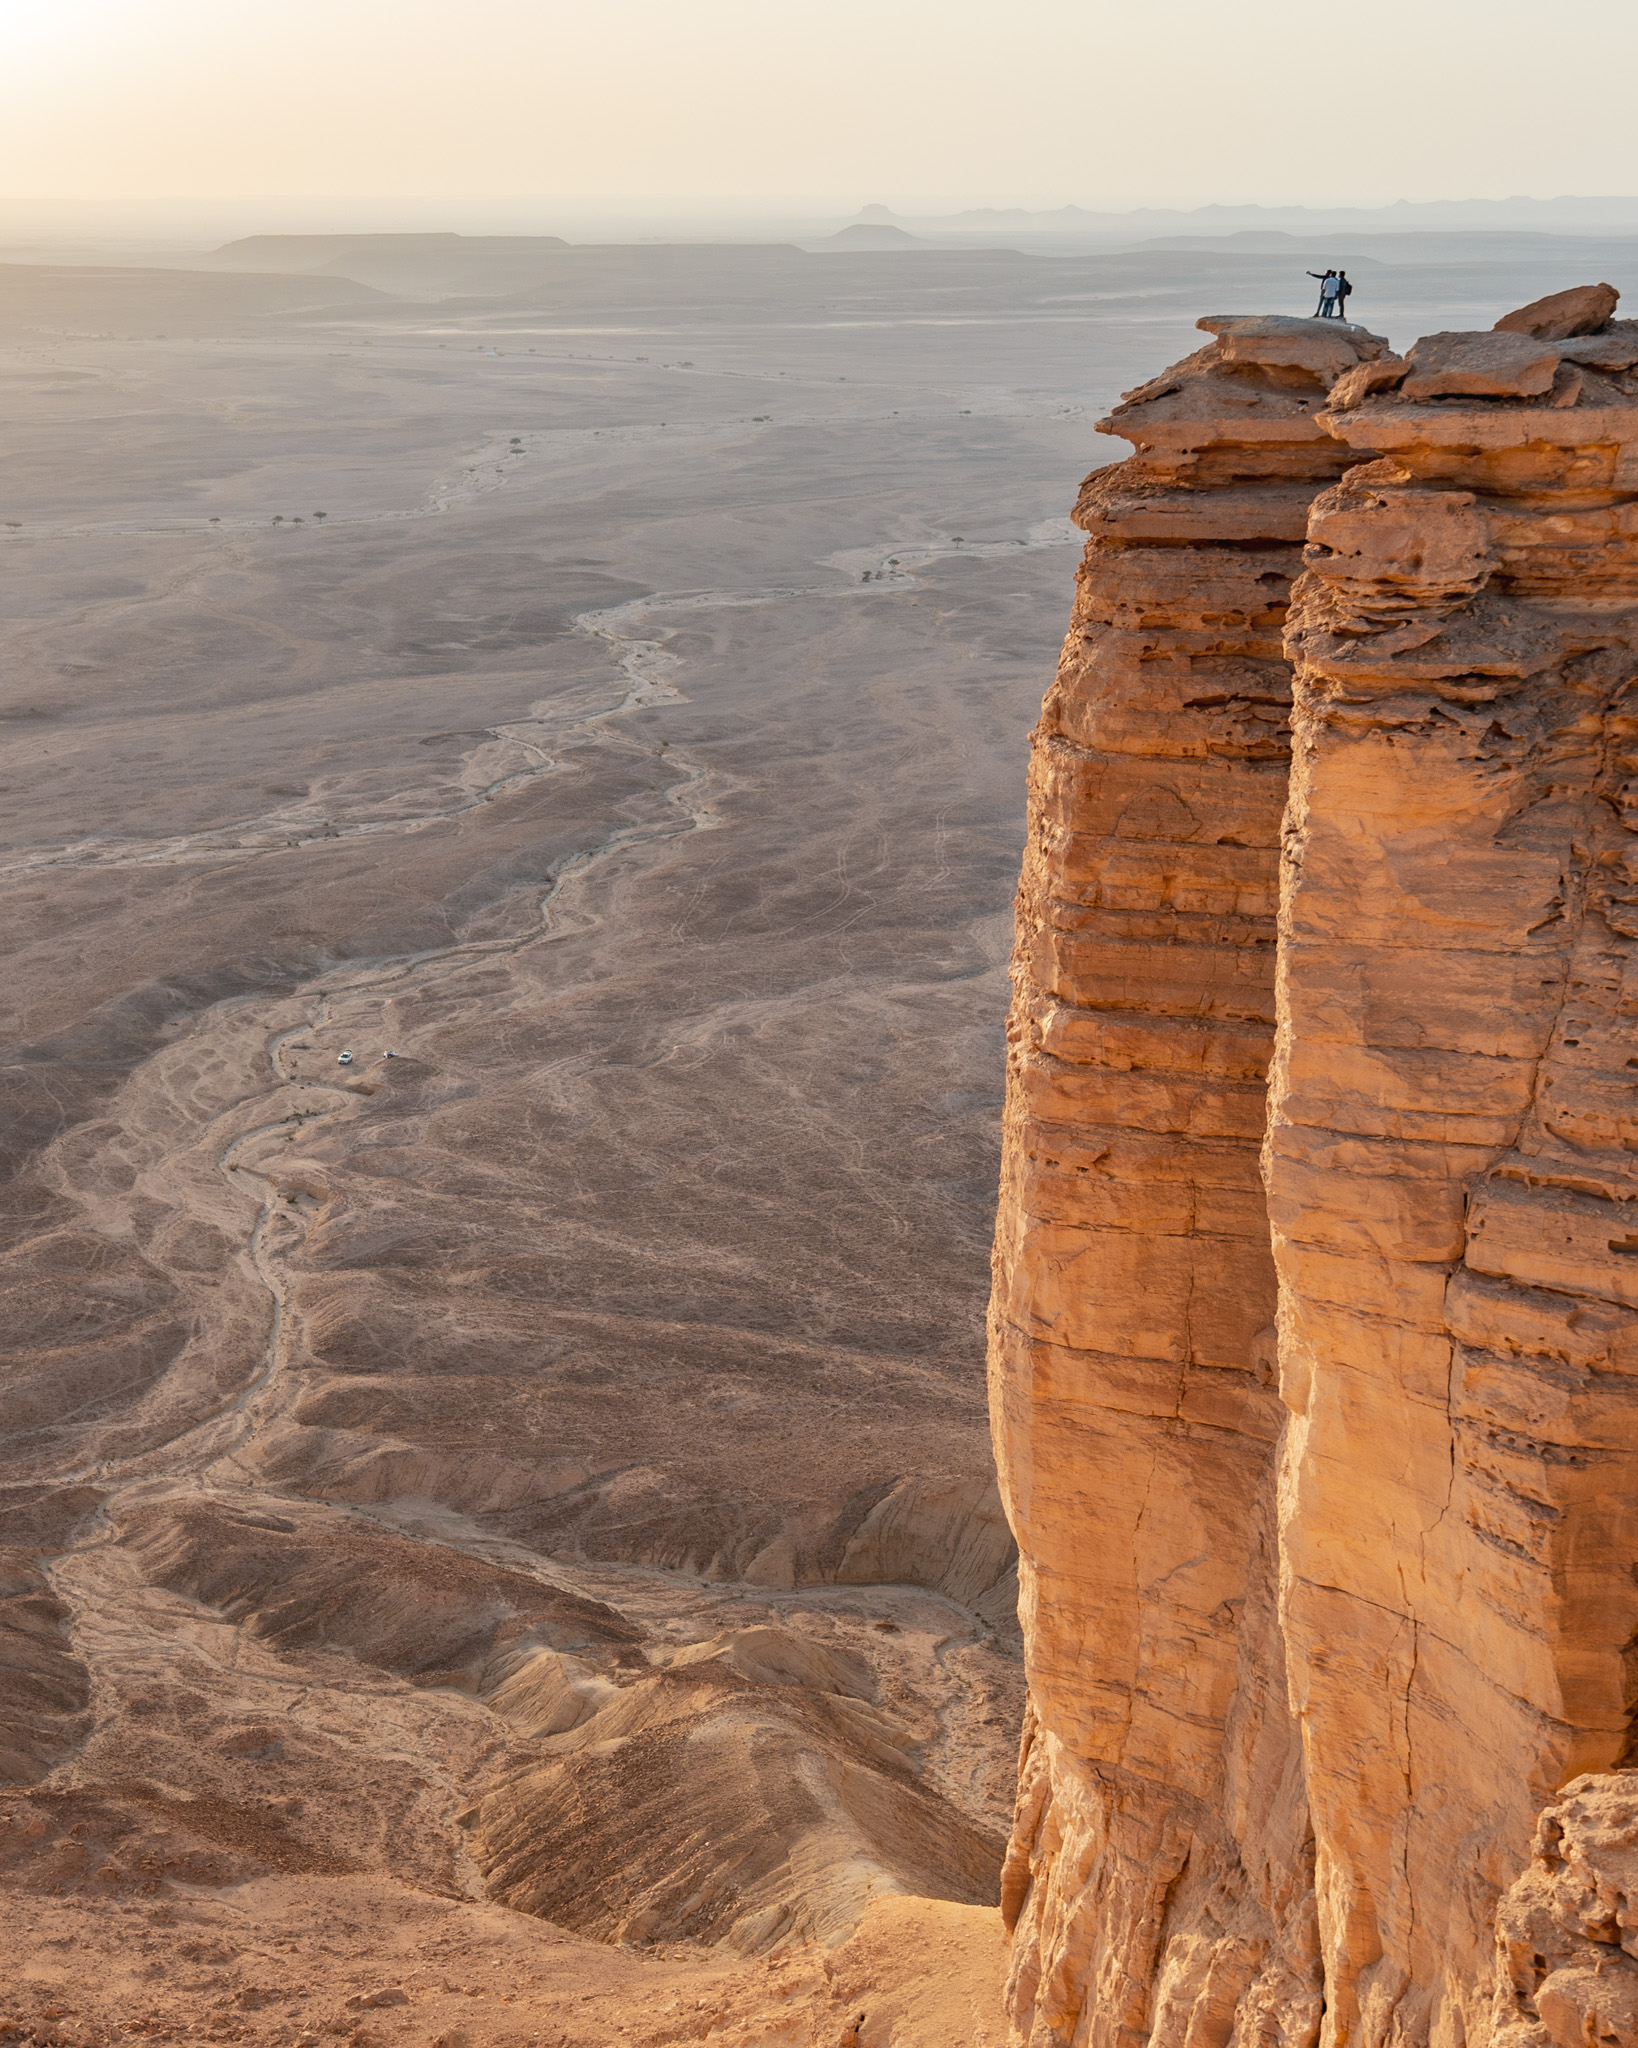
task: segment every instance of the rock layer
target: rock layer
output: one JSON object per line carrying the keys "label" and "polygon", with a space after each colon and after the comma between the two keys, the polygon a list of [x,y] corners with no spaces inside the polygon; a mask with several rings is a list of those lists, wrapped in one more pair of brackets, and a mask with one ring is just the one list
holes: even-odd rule
{"label": "rock layer", "polygon": [[1520,1865],[1537,1809],[1568,1777],[1619,1762],[1630,1738],[1626,1649],[1638,1630],[1638,1436],[1632,1074],[1637,849],[1624,806],[1638,758],[1638,409],[1624,389],[1587,375],[1571,404],[1420,405],[1380,394],[1331,424],[1358,453],[1381,452],[1317,501],[1289,635],[1295,660],[1294,759],[1282,897],[1279,1042],[1270,1094],[1267,1183],[1281,1296],[1281,1386],[1289,1409],[1281,1503],[1285,1631],[1293,1694],[1305,1727],[1332,2038],[1485,2029],[1494,1898]]}
{"label": "rock layer", "polygon": [[[1032,1705],[1004,1906],[1014,1926],[1013,2016],[1032,2043],[1460,2040],[1490,2031],[1496,1899],[1525,1862],[1536,1812],[1568,1778],[1626,1760],[1638,1619],[1635,1213],[1630,943],[1638,933],[1638,728],[1627,700],[1638,657],[1638,392],[1602,366],[1623,329],[1557,346],[1538,332],[1434,336],[1400,364],[1363,331],[1332,327],[1303,354],[1303,322],[1207,321],[1216,342],[1133,395],[1111,423],[1140,453],[1090,481],[1078,516],[1091,535],[1066,652],[1036,735],[1018,950],[992,1341],[992,1402],[1004,1496],[1019,1539]],[[1283,706],[1294,688],[1289,793]]]}
{"label": "rock layer", "polygon": [[1092,477],[1075,515],[1091,536],[1064,658],[1035,736],[1030,830],[1020,902],[1009,1107],[993,1310],[992,1401],[1005,1495],[1019,1541],[1033,1713],[1003,1907],[1016,1923],[1014,2006],[1042,2040],[1142,2038],[1162,2001],[1179,2029],[1250,2000],[1301,2034],[1318,2005],[1306,1821],[1274,1612],[1272,1458],[1281,1412],[1273,1385],[1274,1276],[1258,1163],[1273,1026],[1279,828],[1286,792],[1290,677],[1279,638],[1311,501],[1351,458],[1316,422],[1331,380],[1383,352],[1363,331],[1308,322],[1223,322],[1216,342],[1131,396],[1107,426],[1137,443],[1136,458]]}

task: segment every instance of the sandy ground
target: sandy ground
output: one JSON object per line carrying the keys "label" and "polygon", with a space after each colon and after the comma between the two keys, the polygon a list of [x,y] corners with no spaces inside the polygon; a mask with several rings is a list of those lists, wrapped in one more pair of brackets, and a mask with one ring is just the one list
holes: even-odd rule
{"label": "sandy ground", "polygon": [[[998,2041],[994,1891],[1022,1693],[1010,1554],[989,1467],[980,1342],[1025,742],[1067,612],[1075,538],[1063,518],[1113,394],[1191,346],[1196,311],[1285,302],[1266,264],[665,250],[571,253],[544,284],[502,299],[410,301],[331,280],[11,270],[0,316],[4,987],[6,1454],[0,1493],[0,2012],[37,2039],[840,2042],[856,2002],[868,2044]],[[1569,280],[1477,266],[1376,280],[1398,342]]]}
{"label": "sandy ground", "polygon": [[76,1898],[21,1898],[7,1921],[13,1948],[0,2039],[69,2044],[178,2040],[419,2048],[569,2048],[618,2043],[643,2048],[699,2043],[738,2048],[1002,2047],[1004,1952],[998,1911],[897,1896],[874,1901],[849,1939],[829,1949],[809,1946],[753,1961],[683,1947],[632,1952],[588,1942],[534,1919],[491,1906],[440,1899],[385,1880],[260,1878],[223,1894],[172,1887],[166,1898],[93,1905]]}

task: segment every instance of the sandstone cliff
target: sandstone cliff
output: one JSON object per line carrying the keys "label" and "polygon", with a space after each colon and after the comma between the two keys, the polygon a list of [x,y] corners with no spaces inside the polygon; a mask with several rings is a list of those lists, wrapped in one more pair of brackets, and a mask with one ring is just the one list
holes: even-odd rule
{"label": "sandstone cliff", "polygon": [[[1077,515],[1091,536],[1065,655],[1036,737],[1023,879],[992,1341],[992,1405],[1005,1497],[1019,1540],[1032,1706],[1003,1905],[1014,1926],[1013,2016],[1032,2042],[1457,2041],[1489,2032],[1497,1896],[1525,1867],[1536,1813],[1568,1778],[1625,1762],[1638,1618],[1632,1249],[1631,939],[1638,934],[1638,727],[1626,705],[1638,629],[1638,332],[1603,288],[1525,309],[1492,335],[1434,335],[1401,360],[1360,328],[1268,319],[1203,320],[1215,341],[1138,392],[1107,422],[1140,452],[1090,481]],[[1503,2024],[1543,2025],[1523,1989]]]}

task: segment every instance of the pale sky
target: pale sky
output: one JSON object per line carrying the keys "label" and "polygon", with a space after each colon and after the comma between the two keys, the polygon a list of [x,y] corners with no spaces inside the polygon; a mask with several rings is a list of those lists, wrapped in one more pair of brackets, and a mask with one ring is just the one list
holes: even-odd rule
{"label": "pale sky", "polygon": [[1638,193],[1629,87],[1638,73],[1638,6],[1631,0],[1584,0],[1562,16],[1532,0],[1121,0],[377,0],[0,0],[0,204],[62,200],[128,207],[148,198],[541,195],[582,202],[714,198],[771,206],[799,194],[914,211],[947,204],[1378,204],[1396,199]]}

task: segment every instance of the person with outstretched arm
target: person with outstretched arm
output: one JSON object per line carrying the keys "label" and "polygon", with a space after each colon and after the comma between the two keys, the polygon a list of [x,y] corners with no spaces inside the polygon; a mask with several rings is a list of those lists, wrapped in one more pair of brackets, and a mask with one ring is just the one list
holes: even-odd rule
{"label": "person with outstretched arm", "polygon": [[1315,317],[1322,318],[1332,318],[1337,310],[1337,273],[1329,268],[1324,274],[1309,272],[1309,276],[1320,280],[1320,298]]}

